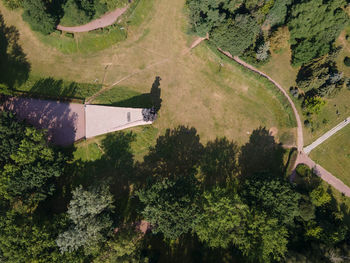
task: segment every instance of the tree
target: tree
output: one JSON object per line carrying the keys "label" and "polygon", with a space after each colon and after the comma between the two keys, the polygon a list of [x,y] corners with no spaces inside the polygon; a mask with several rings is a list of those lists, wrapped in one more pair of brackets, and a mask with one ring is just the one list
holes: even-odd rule
{"label": "tree", "polygon": [[210,248],[228,248],[229,245],[239,243],[239,238],[244,234],[241,232],[245,230],[241,227],[246,220],[249,210],[248,206],[241,201],[237,194],[233,193],[221,188],[216,188],[211,191],[204,192],[204,200],[202,201],[201,210],[195,224],[194,229],[195,232],[201,241],[207,243]]}
{"label": "tree", "polygon": [[16,120],[14,115],[4,111],[0,116],[0,149],[2,150],[0,154],[0,195],[9,200],[19,199],[25,204],[34,204],[45,199],[48,195],[52,195],[55,188],[53,179],[60,176],[63,172],[65,161],[63,155],[47,145],[45,132],[36,129]]}
{"label": "tree", "polygon": [[275,0],[270,2],[274,3],[273,4],[273,7],[269,10],[265,23],[266,24],[267,24],[271,27],[279,26],[284,24],[286,19],[288,8],[289,5],[291,4],[292,0]]}
{"label": "tree", "polygon": [[12,263],[33,262],[43,263],[50,262],[82,262],[82,257],[75,254],[71,254],[61,255],[55,243],[55,239],[58,232],[64,224],[64,219],[60,216],[56,216],[48,220],[45,215],[20,214],[8,207],[1,207],[0,224],[0,255],[4,257],[4,262]]}
{"label": "tree", "polygon": [[291,18],[289,24],[288,24],[291,35],[292,59],[292,63],[297,66],[309,62],[313,59],[324,55],[330,51],[332,45],[348,21],[348,17],[342,8],[346,5],[346,1],[342,0],[325,1],[321,0],[301,1],[292,6]]}
{"label": "tree", "polygon": [[243,227],[243,234],[237,238],[236,246],[253,262],[262,262],[281,261],[287,251],[288,235],[287,229],[279,224],[277,219],[268,217],[266,214],[251,210],[247,219]]}
{"label": "tree", "polygon": [[196,201],[198,197],[198,189],[195,177],[183,176],[173,180],[166,178],[156,182],[149,182],[149,186],[143,190],[139,190],[137,194],[140,200],[145,206],[142,213],[146,220],[154,226],[153,233],[162,233],[164,237],[171,240],[175,240],[183,234],[186,234],[192,227],[197,214],[197,210]]}
{"label": "tree", "polygon": [[3,0],[4,5],[9,8],[11,9],[15,9],[21,7],[22,7],[23,3],[23,0]]}
{"label": "tree", "polygon": [[221,22],[219,26],[214,28],[211,33],[211,40],[214,41],[217,46],[222,49],[229,52],[232,56],[240,55],[250,46],[254,43],[259,32],[259,27],[255,20],[249,15],[237,15],[234,20],[232,19],[228,19],[222,22]]}
{"label": "tree", "polygon": [[300,194],[296,192],[290,183],[266,174],[258,174],[247,178],[243,186],[243,194],[250,206],[263,212],[263,211],[269,214],[273,218],[277,218],[282,225],[290,225],[294,224],[294,218],[299,215],[299,209],[298,205],[300,197]]}
{"label": "tree", "polygon": [[69,229],[58,236],[56,242],[62,253],[67,252],[75,251],[82,247],[84,247],[85,254],[93,254],[97,253],[101,244],[105,241],[107,232],[111,229],[112,223],[110,216],[110,212],[114,208],[113,203],[114,202],[113,197],[110,193],[108,187],[104,186],[92,188],[85,190],[79,185],[72,193],[72,199],[70,202],[67,213],[69,218],[73,223]]}
{"label": "tree", "polygon": [[114,235],[112,239],[108,241],[106,245],[107,247],[103,253],[92,262],[97,263],[115,263],[119,262],[126,263],[138,263],[142,262],[147,263],[148,261],[141,255],[142,235],[140,232],[135,232],[135,229],[118,229],[118,232]]}
{"label": "tree", "polygon": [[50,15],[47,11],[47,9],[45,5],[45,2],[41,0],[24,0],[23,5],[23,7],[24,11],[22,16],[23,16],[24,21],[28,22],[33,31],[37,31],[45,35],[49,34],[49,33],[53,32],[56,24],[56,22],[55,18]]}

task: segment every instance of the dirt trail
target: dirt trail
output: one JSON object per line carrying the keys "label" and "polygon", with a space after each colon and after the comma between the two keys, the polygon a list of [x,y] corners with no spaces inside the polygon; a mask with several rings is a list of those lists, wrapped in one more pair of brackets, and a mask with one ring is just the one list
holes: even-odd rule
{"label": "dirt trail", "polygon": [[129,6],[128,6],[121,8],[117,8],[117,9],[111,12],[104,14],[101,18],[97,19],[94,20],[84,25],[71,27],[68,27],[60,25],[57,26],[57,29],[62,31],[74,33],[87,32],[101,28],[103,28],[111,25],[115,23],[120,16],[125,13]]}

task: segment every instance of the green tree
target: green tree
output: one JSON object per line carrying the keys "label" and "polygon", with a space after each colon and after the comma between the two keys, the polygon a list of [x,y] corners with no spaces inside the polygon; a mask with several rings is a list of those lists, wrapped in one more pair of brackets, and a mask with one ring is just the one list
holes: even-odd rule
{"label": "green tree", "polygon": [[140,200],[145,206],[142,213],[146,220],[154,226],[153,233],[162,233],[166,239],[175,240],[183,234],[186,234],[192,227],[197,214],[197,210],[196,201],[198,197],[198,189],[195,177],[183,176],[175,180],[165,178],[165,179],[155,182],[150,181],[150,185],[146,189],[138,191],[137,194]]}
{"label": "green tree", "polygon": [[111,230],[112,222],[110,215],[113,208],[113,197],[106,186],[91,188],[88,190],[84,190],[81,185],[72,192],[72,200],[70,201],[67,213],[69,218],[73,223],[69,229],[58,236],[56,242],[62,253],[75,251],[82,247],[84,247],[85,254],[97,254],[101,245],[106,239],[107,233]]}
{"label": "green tree", "polygon": [[228,19],[224,21],[217,27],[213,29],[210,35],[212,41],[214,41],[217,46],[225,51],[230,52],[233,56],[237,55],[241,55],[246,49],[254,43],[258,34],[260,29],[256,21],[249,15],[238,15],[233,19]]}
{"label": "green tree", "polygon": [[226,248],[231,244],[235,244],[239,243],[240,238],[243,234],[243,226],[247,219],[247,214],[249,210],[248,206],[241,201],[238,195],[227,190],[219,188],[216,188],[211,191],[204,193],[200,213],[195,223],[194,230],[200,240],[207,243],[210,248]]}
{"label": "green tree", "polygon": [[48,13],[47,8],[44,1],[40,0],[24,0],[23,5],[23,7],[24,11],[22,16],[23,16],[24,21],[28,22],[33,31],[37,31],[45,35],[46,35],[54,31],[56,23],[55,19],[52,15]]}
{"label": "green tree", "polygon": [[301,65],[309,62],[313,59],[324,55],[330,51],[331,47],[335,40],[339,35],[341,31],[348,22],[348,17],[342,8],[346,5],[346,1],[342,0],[325,1],[321,0],[310,0],[306,1],[301,1],[294,5],[293,4],[289,26],[291,38],[292,56],[292,63],[295,65]]}
{"label": "green tree", "polygon": [[244,196],[250,205],[256,209],[263,211],[273,218],[277,218],[282,225],[292,225],[294,222],[294,218],[299,215],[299,209],[298,205],[300,197],[300,194],[296,192],[290,183],[281,179],[275,178],[266,174],[258,174],[247,178],[243,186]]}
{"label": "green tree", "polygon": [[288,237],[288,232],[286,228],[278,223],[278,219],[268,217],[265,213],[261,213],[257,211],[251,210],[244,226],[243,227],[243,233],[237,240],[236,245],[242,252],[245,255],[253,262],[262,262],[281,261],[287,251]]}
{"label": "green tree", "polygon": [[23,0],[2,0],[5,6],[11,9],[15,9],[21,7],[22,7],[23,3]]}
{"label": "green tree", "polygon": [[0,116],[0,149],[2,150],[0,154],[0,195],[9,200],[20,199],[23,203],[28,204],[35,203],[44,199],[49,195],[53,194],[55,188],[53,179],[60,176],[63,172],[65,159],[61,153],[55,151],[47,145],[45,132],[36,129],[32,127],[28,127],[23,123],[17,121],[12,113],[3,112]]}
{"label": "green tree", "polygon": [[148,262],[147,259],[143,258],[141,254],[142,242],[142,236],[141,232],[137,232],[133,229],[118,229],[118,232],[114,235],[112,239],[107,241],[105,251],[92,262],[97,263],[135,263]]}

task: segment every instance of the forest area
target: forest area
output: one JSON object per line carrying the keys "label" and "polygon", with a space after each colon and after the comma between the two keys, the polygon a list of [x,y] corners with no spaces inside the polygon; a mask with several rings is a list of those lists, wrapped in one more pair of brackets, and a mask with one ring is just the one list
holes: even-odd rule
{"label": "forest area", "polygon": [[17,120],[13,114],[4,111],[0,117],[0,212],[0,259],[5,262],[220,262],[337,262],[349,256],[349,209],[345,203],[339,203],[334,195],[308,167],[301,165],[297,167],[297,173],[292,184],[288,176],[288,154],[265,128],[259,128],[253,131],[249,141],[241,147],[225,138],[218,138],[203,145],[196,129],[182,126],[167,130],[165,134],[158,137],[156,145],[150,149],[142,162],[134,161],[130,144],[135,138],[132,132],[120,132],[109,135],[102,141],[103,157],[94,161],[74,159],[74,148],[57,148],[47,143],[45,132]]}

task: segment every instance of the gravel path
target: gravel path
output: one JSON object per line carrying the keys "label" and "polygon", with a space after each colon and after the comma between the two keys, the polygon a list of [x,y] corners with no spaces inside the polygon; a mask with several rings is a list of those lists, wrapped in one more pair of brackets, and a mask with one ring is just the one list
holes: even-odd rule
{"label": "gravel path", "polygon": [[120,16],[125,13],[129,6],[125,6],[127,7],[119,8],[111,12],[105,14],[100,18],[92,21],[84,25],[71,27],[67,27],[60,25],[57,26],[57,29],[62,31],[69,32],[73,33],[86,32],[109,26],[115,23]]}
{"label": "gravel path", "polygon": [[348,125],[350,122],[350,117],[349,117],[343,121],[336,126],[334,127],[319,138],[311,144],[303,149],[306,154],[308,154],[315,148],[337,132]]}

